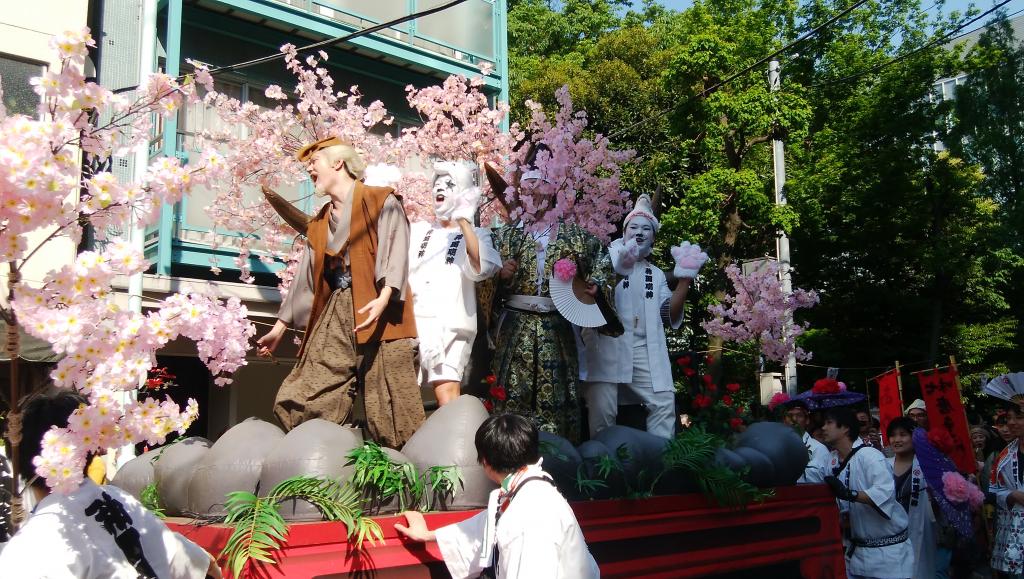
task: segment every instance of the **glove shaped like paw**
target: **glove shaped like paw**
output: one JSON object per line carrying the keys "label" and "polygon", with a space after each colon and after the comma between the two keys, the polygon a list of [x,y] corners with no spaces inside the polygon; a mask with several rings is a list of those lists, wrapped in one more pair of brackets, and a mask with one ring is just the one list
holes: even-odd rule
{"label": "glove shaped like paw", "polygon": [[481,188],[473,186],[459,191],[451,217],[452,220],[464,219],[472,225],[474,221],[481,197]]}
{"label": "glove shaped like paw", "polygon": [[609,247],[609,255],[611,259],[613,267],[618,274],[626,276],[630,275],[635,265],[639,259],[639,248],[634,238],[618,239],[612,242]]}
{"label": "glove shaped like paw", "polygon": [[680,245],[671,248],[671,253],[675,261],[675,265],[674,274],[676,278],[683,279],[691,279],[695,278],[700,269],[708,259],[707,254],[702,251],[699,245],[685,241]]}

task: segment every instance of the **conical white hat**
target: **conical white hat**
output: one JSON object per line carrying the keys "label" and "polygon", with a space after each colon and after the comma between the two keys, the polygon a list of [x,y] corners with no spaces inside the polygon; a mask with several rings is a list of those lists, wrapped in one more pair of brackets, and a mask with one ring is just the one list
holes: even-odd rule
{"label": "conical white hat", "polygon": [[643,216],[650,220],[654,224],[655,233],[660,229],[660,224],[654,213],[651,203],[651,198],[646,194],[641,194],[636,201],[634,207],[626,216],[623,222],[623,229],[627,226],[630,220],[638,216]]}

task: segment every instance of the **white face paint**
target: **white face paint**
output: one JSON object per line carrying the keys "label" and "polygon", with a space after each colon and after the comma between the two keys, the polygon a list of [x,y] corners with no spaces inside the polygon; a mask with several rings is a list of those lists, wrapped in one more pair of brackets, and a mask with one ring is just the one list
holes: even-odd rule
{"label": "white face paint", "polygon": [[624,239],[634,239],[639,249],[639,256],[645,258],[652,252],[654,240],[655,230],[653,222],[644,216],[639,215],[632,218],[627,224],[623,235]]}
{"label": "white face paint", "polygon": [[455,208],[457,185],[455,179],[450,175],[439,175],[434,179],[433,188],[435,214],[439,219],[446,220],[450,218]]}

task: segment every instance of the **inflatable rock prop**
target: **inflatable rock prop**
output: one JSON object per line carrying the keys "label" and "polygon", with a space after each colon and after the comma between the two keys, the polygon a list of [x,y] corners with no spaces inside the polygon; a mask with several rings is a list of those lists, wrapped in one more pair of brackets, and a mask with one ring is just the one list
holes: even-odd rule
{"label": "inflatable rock prop", "polygon": [[543,460],[542,468],[551,475],[557,487],[568,500],[586,499],[579,490],[576,481],[577,473],[582,462],[582,458],[576,448],[566,439],[547,432],[539,431],[540,453]]}
{"label": "inflatable rock prop", "polygon": [[[435,466],[458,466],[463,480],[463,487],[456,490],[454,497],[432,497],[431,503],[435,509],[444,508],[459,509],[487,507],[489,493],[497,487],[485,474],[482,467],[478,462],[474,436],[480,425],[488,418],[488,413],[479,399],[470,395],[462,395],[434,412],[411,437],[402,449],[402,454],[415,465],[421,477],[425,477],[429,468]],[[426,492],[430,492],[428,485]]]}
{"label": "inflatable rock prop", "polygon": [[[343,482],[350,480],[353,469],[345,466],[349,452],[363,444],[361,432],[357,429],[343,426],[321,419],[313,419],[302,423],[277,441],[263,460],[259,480],[260,494],[264,494],[284,480],[297,476],[317,477],[339,479]],[[310,503],[300,500],[290,500],[280,504],[279,510],[286,521],[321,520],[321,513]]]}
{"label": "inflatable rock prop", "polygon": [[[214,516],[226,516],[225,502],[227,494],[234,491],[256,492],[265,457],[272,452],[276,445],[286,434],[276,425],[254,418],[250,418],[236,425],[223,434],[195,466],[188,489],[188,512]],[[261,487],[261,491],[266,492],[270,487]]]}
{"label": "inflatable rock prop", "polygon": [[159,453],[159,449],[149,451],[130,460],[119,468],[110,484],[118,487],[127,492],[141,502],[142,491],[155,480],[155,471],[153,461]]}
{"label": "inflatable rock prop", "polygon": [[189,515],[188,508],[188,488],[195,468],[212,446],[209,440],[199,437],[189,437],[173,443],[155,451],[159,456],[153,463],[155,479],[162,506],[168,516]]}
{"label": "inflatable rock prop", "polygon": [[626,491],[625,480],[620,471],[612,470],[607,477],[601,474],[600,467],[603,462],[610,461],[618,462],[613,451],[608,448],[604,443],[597,440],[588,440],[577,447],[583,466],[581,475],[591,480],[598,480],[604,482],[606,486],[595,489],[591,492],[580,491],[588,498],[597,499],[604,499],[624,496]]}
{"label": "inflatable rock prop", "polygon": [[[623,476],[628,487],[638,491],[649,491],[656,476],[664,470],[662,457],[669,440],[634,428],[614,424],[596,433],[595,439],[605,445],[613,456],[618,459],[623,468]],[[673,480],[677,482],[670,487],[680,487],[673,492],[682,492],[682,474],[677,472],[677,476],[669,477],[659,488]],[[660,489],[664,492],[669,492],[668,489]]]}
{"label": "inflatable rock prop", "polygon": [[769,486],[785,486],[794,485],[803,473],[808,462],[808,451],[801,438],[792,428],[780,423],[770,422],[758,422],[750,426],[737,440],[737,447],[746,447],[758,450],[769,459],[774,468],[774,476]]}
{"label": "inflatable rock prop", "polygon": [[734,453],[742,457],[750,468],[749,472],[747,477],[750,483],[756,486],[764,488],[773,486],[776,479],[775,468],[770,458],[759,450],[751,447],[738,447],[734,449]]}

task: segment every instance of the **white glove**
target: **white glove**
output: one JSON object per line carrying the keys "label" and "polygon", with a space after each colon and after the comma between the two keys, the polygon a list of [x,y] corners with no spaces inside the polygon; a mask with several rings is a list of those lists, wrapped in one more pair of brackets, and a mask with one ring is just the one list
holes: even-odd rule
{"label": "white glove", "polygon": [[674,276],[679,279],[692,279],[696,277],[699,270],[708,259],[707,254],[702,251],[699,245],[693,244],[685,241],[679,246],[672,247],[670,251],[675,261]]}
{"label": "white glove", "polygon": [[627,276],[631,274],[636,263],[639,259],[639,250],[635,238],[631,237],[627,239],[615,239],[609,246],[609,255],[614,269],[619,275]]}
{"label": "white glove", "polygon": [[456,201],[451,217],[452,220],[464,219],[472,226],[475,222],[475,218],[481,197],[481,188],[473,186],[458,192]]}

